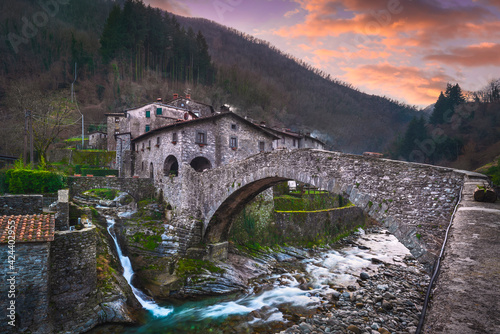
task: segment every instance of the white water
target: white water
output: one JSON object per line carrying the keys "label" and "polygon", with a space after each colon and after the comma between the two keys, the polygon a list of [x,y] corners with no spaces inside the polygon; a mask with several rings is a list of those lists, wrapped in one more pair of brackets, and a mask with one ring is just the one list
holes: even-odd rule
{"label": "white water", "polygon": [[133,292],[137,299],[144,308],[152,313],[154,317],[164,317],[170,314],[173,310],[172,308],[162,307],[158,305],[142,292],[133,286],[132,282],[132,278],[134,274],[131,263],[130,259],[126,256],[124,256],[120,247],[113,229],[115,222],[114,218],[107,217],[108,228],[107,229],[115,244],[116,249],[122,266],[124,270],[123,276],[126,280],[130,286]]}

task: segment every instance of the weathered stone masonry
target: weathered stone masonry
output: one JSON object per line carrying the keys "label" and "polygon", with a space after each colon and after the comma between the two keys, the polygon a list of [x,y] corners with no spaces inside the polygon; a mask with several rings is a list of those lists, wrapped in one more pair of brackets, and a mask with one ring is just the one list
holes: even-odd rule
{"label": "weathered stone masonry", "polygon": [[34,214],[38,214],[43,212],[43,195],[9,195],[5,196],[0,196],[0,215],[19,215]]}
{"label": "weathered stone masonry", "polygon": [[155,196],[156,191],[152,179],[142,178],[143,179],[135,178],[98,177],[68,177],[68,186],[70,190],[70,196],[80,194],[87,190],[103,188],[115,189],[126,192],[132,196],[137,201],[147,198],[151,198]]}
{"label": "weathered stone masonry", "polygon": [[[179,235],[180,251],[185,252],[187,248],[195,246],[200,233],[207,244],[226,241],[232,220],[245,204],[259,193],[273,185],[286,180],[297,180],[344,196],[370,216],[380,222],[404,244],[408,247],[414,256],[430,267],[434,261],[441,245],[446,227],[464,181],[467,176],[466,172],[440,167],[317,150],[304,149],[302,150],[266,152],[252,156],[242,161],[219,168],[191,174],[183,183],[182,196],[178,196],[178,203],[172,203],[180,209],[175,219],[183,226],[192,227],[190,231],[182,230]],[[165,195],[176,190],[165,190]],[[201,231],[195,230],[201,226],[198,221],[202,221]],[[164,188],[171,184],[165,183]]]}
{"label": "weathered stone masonry", "polygon": [[88,330],[96,325],[98,317],[94,309],[97,304],[96,297],[96,286],[97,282],[96,269],[96,232],[94,227],[76,231],[56,231],[54,240],[51,244],[50,268],[51,272],[50,283],[51,299],[51,310],[53,326],[55,331],[69,331],[75,333],[80,333]]}
{"label": "weathered stone masonry", "polygon": [[[50,244],[47,242],[39,243],[17,243],[15,247],[15,273],[15,282],[16,294],[15,299],[8,298],[9,284],[8,286],[7,279],[11,278],[8,267],[8,244],[0,244],[0,260],[2,264],[0,272],[1,289],[0,304],[1,311],[0,332],[3,333],[24,332],[41,333],[48,333],[52,332],[52,328],[49,317],[50,299],[50,295],[48,283],[50,274],[49,271]],[[7,310],[10,300],[15,300],[16,316],[16,327],[14,328],[8,325]]]}

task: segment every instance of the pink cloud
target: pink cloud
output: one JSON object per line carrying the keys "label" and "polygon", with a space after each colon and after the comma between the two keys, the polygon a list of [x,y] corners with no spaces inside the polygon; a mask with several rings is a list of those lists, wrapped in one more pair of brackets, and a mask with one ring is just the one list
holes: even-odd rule
{"label": "pink cloud", "polygon": [[468,67],[489,66],[487,65],[496,66],[500,66],[500,44],[488,43],[480,43],[482,44],[456,48],[451,49],[447,52],[429,55],[424,58],[427,60],[432,60],[444,63],[450,63]]}
{"label": "pink cloud", "polygon": [[372,65],[364,65],[357,67],[343,68],[347,73],[343,76],[350,82],[354,82],[382,95],[396,96],[400,96],[405,99],[408,103],[415,104],[429,104],[434,103],[442,90],[446,88],[446,84],[455,80],[441,71],[428,71],[412,66],[397,66],[387,63]]}

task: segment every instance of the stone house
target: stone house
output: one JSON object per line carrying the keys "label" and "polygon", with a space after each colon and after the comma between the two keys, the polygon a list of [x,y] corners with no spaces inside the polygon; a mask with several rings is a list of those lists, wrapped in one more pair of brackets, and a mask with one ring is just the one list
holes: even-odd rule
{"label": "stone house", "polygon": [[274,134],[279,138],[273,141],[273,149],[293,149],[304,148],[325,149],[325,144],[318,139],[313,137],[309,134],[303,134],[294,132],[289,129],[281,129],[266,127],[265,123],[261,123],[260,126],[265,128]]}
{"label": "stone house", "polygon": [[[0,325],[0,332],[8,332],[13,328],[24,331],[47,333],[52,329],[49,323],[50,284],[49,280],[50,274],[50,253],[51,243],[54,239],[55,225],[54,215],[44,214],[34,214],[32,215],[6,215],[0,216],[0,258],[5,266],[5,270],[0,271],[0,277],[4,283],[1,290],[2,296],[0,304],[2,311],[2,321]],[[7,324],[13,319],[16,327]],[[14,234],[8,234],[11,230]],[[8,261],[14,259],[13,263]],[[13,312],[9,311],[10,306]]]}
{"label": "stone house", "polygon": [[184,97],[179,96],[178,94],[173,94],[173,100],[166,103],[169,106],[175,107],[192,112],[194,114],[198,117],[205,117],[213,115],[215,112],[213,106],[192,100],[190,94],[188,94]]}
{"label": "stone house", "polygon": [[160,98],[156,103],[147,104],[137,108],[129,109],[119,113],[106,113],[107,119],[107,147],[108,151],[115,151],[117,143],[115,136],[117,134],[130,133],[133,138],[137,137],[152,130],[174,123],[179,120],[190,120],[198,117],[186,108],[180,108],[162,103]]}
{"label": "stone house", "polygon": [[156,183],[160,184],[171,177],[179,176],[182,172],[183,164],[188,164],[196,171],[200,172],[204,170],[221,166],[244,159],[260,152],[272,150],[272,143],[277,137],[265,129],[230,111],[209,116],[171,124],[154,130],[132,139],[132,152],[133,170],[131,174],[141,177],[153,177]]}
{"label": "stone house", "polygon": [[94,131],[96,132],[89,133],[89,144],[90,148],[95,149],[104,150],[102,149],[107,149],[107,138],[108,134],[104,132],[100,131]]}

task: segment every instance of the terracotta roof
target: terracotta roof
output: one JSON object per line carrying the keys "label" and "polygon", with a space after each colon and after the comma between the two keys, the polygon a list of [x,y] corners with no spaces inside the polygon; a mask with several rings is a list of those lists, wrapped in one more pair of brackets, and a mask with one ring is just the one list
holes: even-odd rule
{"label": "terracotta roof", "polygon": [[[29,242],[48,242],[54,240],[55,224],[55,220],[54,215],[48,214],[33,215],[5,216],[0,216],[0,243],[8,243],[9,227],[15,225],[15,238],[16,243]],[[9,222],[15,222],[12,224]]]}

